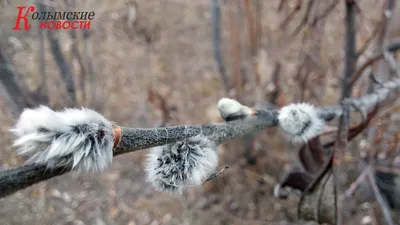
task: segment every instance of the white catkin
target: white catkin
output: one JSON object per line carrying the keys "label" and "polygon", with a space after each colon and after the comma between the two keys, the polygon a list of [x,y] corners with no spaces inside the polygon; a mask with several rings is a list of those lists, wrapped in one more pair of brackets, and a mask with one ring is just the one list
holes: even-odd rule
{"label": "white catkin", "polygon": [[19,119],[12,131],[17,137],[14,144],[18,149],[18,153],[29,157],[26,163],[38,163],[45,164],[50,168],[61,166],[71,165],[73,170],[79,172],[93,172],[102,171],[108,167],[112,162],[113,134],[111,122],[95,111],[88,109],[66,109],[62,111],[54,111],[45,106],[41,106],[35,109],[25,109]]}
{"label": "white catkin", "polygon": [[223,98],[218,101],[217,106],[222,118],[226,121],[228,121],[243,118],[252,114],[252,110],[248,107],[241,104],[237,101],[233,99],[225,98]]}
{"label": "white catkin", "polygon": [[147,180],[159,191],[181,194],[185,186],[192,185],[199,185],[212,174],[216,171],[218,164],[218,157],[215,144],[207,138],[203,136],[189,137],[185,140],[170,144],[153,148],[148,155],[146,168]]}
{"label": "white catkin", "polygon": [[312,138],[320,134],[324,127],[324,120],[318,117],[317,110],[313,105],[306,103],[300,103],[294,104],[294,103],[286,106],[280,109],[278,117],[279,123],[280,128],[286,133],[293,142],[306,142]]}

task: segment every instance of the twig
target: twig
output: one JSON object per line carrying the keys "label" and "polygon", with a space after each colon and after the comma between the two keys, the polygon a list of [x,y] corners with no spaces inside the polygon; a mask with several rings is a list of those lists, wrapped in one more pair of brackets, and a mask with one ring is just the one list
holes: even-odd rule
{"label": "twig", "polygon": [[[344,174],[342,162],[345,153],[347,149],[347,141],[350,119],[350,113],[349,104],[345,103],[343,106],[343,112],[339,122],[339,127],[338,131],[337,138],[334,150],[333,167],[333,172],[335,187],[335,193],[343,193],[345,189],[345,181],[347,181],[343,179],[343,174]],[[342,199],[337,197],[337,204],[336,208],[337,214],[337,225],[343,225],[343,219],[342,211],[343,203]]]}
{"label": "twig", "polygon": [[339,0],[333,0],[333,2],[320,14],[316,16],[315,17],[312,23],[312,26],[315,26],[318,22],[319,21],[323,19],[329,15],[331,11],[333,11],[335,9],[339,2]]}
{"label": "twig", "polygon": [[[51,51],[59,69],[62,78],[65,83],[70,100],[69,98],[69,100],[73,106],[76,102],[76,93],[72,70],[71,70],[70,66],[64,56],[61,49],[58,38],[55,36],[54,31],[49,29],[47,32],[47,37],[50,43],[51,49]],[[51,11],[54,11],[54,7],[47,8]],[[45,7],[42,9],[46,10],[46,6],[42,6]]]}
{"label": "twig", "polygon": [[[79,83],[82,94],[82,100],[84,101],[86,98],[85,83],[86,79],[85,79],[87,74],[85,68],[84,61],[82,58],[78,48],[76,30],[72,29],[69,31],[69,35],[71,39],[72,44],[71,47],[71,61],[73,61],[75,57],[77,59],[75,60],[79,63],[80,69],[80,76]],[[65,0],[67,6],[73,9],[75,9],[75,4],[76,4],[75,0]],[[72,20],[69,21],[72,22]]]}
{"label": "twig", "polygon": [[391,69],[393,73],[395,73],[398,78],[400,76],[399,71],[397,67],[396,62],[392,54],[391,55],[388,51],[384,51],[384,57],[385,61],[389,64],[390,68]]}
{"label": "twig", "polygon": [[286,0],[281,0],[279,3],[278,8],[278,12],[279,12],[283,9],[284,3],[285,5]]}
{"label": "twig", "polygon": [[[354,83],[358,80],[365,70],[366,69],[371,65],[382,58],[384,56],[383,52],[382,52],[375,55],[362,64],[359,68],[351,77],[348,84],[350,86],[354,85]],[[396,43],[394,43],[387,46],[386,49],[389,52],[395,52],[399,50],[400,48],[400,42]]]}
{"label": "twig", "polygon": [[349,98],[351,97],[353,85],[349,85],[349,81],[352,77],[352,74],[355,72],[356,68],[357,57],[356,40],[357,31],[356,26],[356,13],[355,0],[345,0],[345,7],[346,11],[345,22],[345,44],[344,48],[345,56],[345,62],[343,74],[342,88],[341,99]]}
{"label": "twig", "polygon": [[359,58],[365,51],[368,47],[370,43],[376,36],[376,35],[382,31],[384,26],[383,27],[381,23],[377,25],[372,33],[368,38],[363,44],[357,54],[357,58]]}
{"label": "twig", "polygon": [[221,22],[220,7],[219,0],[211,0],[211,14],[212,34],[213,48],[214,58],[218,67],[219,72],[222,78],[223,84],[226,92],[228,92],[229,88],[228,78],[227,78],[225,66],[224,66],[222,54],[221,49]]}
{"label": "twig", "polygon": [[259,48],[261,45],[262,33],[262,29],[263,11],[263,5],[264,1],[262,0],[257,0],[254,5],[255,9],[255,20],[254,27],[256,38],[256,48]]}
{"label": "twig", "polygon": [[302,20],[301,21],[301,22],[296,28],[292,34],[292,36],[296,36],[300,31],[303,27],[305,25],[306,25],[311,15],[311,10],[313,5],[315,1],[316,0],[310,0],[307,5],[305,15],[304,15]]}
{"label": "twig", "polygon": [[301,8],[302,0],[297,0],[297,3],[292,12],[290,12],[288,16],[285,19],[280,25],[280,29],[285,29],[285,28],[290,21],[294,19],[295,16]]}
{"label": "twig", "polygon": [[229,165],[225,165],[219,172],[213,174],[208,178],[204,181],[202,183],[203,186],[206,182],[210,181],[215,178],[221,175],[224,171],[224,170],[229,169]]}
{"label": "twig", "polygon": [[158,92],[154,91],[151,89],[149,89],[148,92],[148,101],[154,105],[157,109],[161,111],[162,115],[161,125],[159,126],[163,127],[166,126],[166,125],[171,118],[167,103],[164,97],[159,94]]}
{"label": "twig", "polygon": [[371,170],[367,166],[367,176],[370,184],[375,195],[376,199],[380,206],[382,210],[384,217],[386,221],[389,225],[393,225],[394,224],[390,213],[390,210],[387,203],[384,199],[379,190],[378,186],[377,186],[375,178]]}
{"label": "twig", "polygon": [[[48,92],[46,79],[45,60],[45,53],[44,32],[40,27],[40,25],[38,25],[39,43],[39,64],[41,79],[41,84],[39,90],[40,94],[44,97],[46,97],[46,101],[48,101]],[[39,3],[37,3],[38,11],[39,13],[43,12],[43,5]]]}
{"label": "twig", "polygon": [[[376,47],[375,54],[383,53],[382,57],[384,56],[385,48],[386,43],[387,45],[387,33],[388,29],[391,19],[393,10],[395,6],[395,1],[393,0],[386,0],[381,13],[382,28],[381,31],[378,36],[376,42]],[[382,62],[378,62],[374,67],[373,70],[376,76],[377,75],[381,72],[378,71],[386,70],[387,65]],[[371,82],[369,82],[369,90],[373,90],[374,89],[376,85],[375,85]],[[390,79],[391,76],[383,77],[378,76],[379,80],[386,79]]]}
{"label": "twig", "polygon": [[246,0],[244,0],[243,5],[244,3],[245,12],[245,16],[247,24],[248,32],[248,44],[250,48],[250,53],[252,61],[251,65],[256,82],[258,84],[260,80],[260,76],[257,70],[257,62],[255,61],[255,57],[257,53],[257,41],[256,37],[257,33],[256,29],[256,21],[254,20],[251,5],[252,1]]}
{"label": "twig", "polygon": [[275,64],[274,70],[272,74],[272,81],[274,89],[273,90],[270,94],[269,99],[269,101],[272,103],[270,104],[278,105],[277,102],[278,99],[281,91],[280,78],[281,65],[279,61],[278,60]]}
{"label": "twig", "polygon": [[229,17],[230,42],[230,47],[232,60],[231,61],[232,69],[232,73],[235,77],[236,99],[239,99],[240,96],[243,88],[243,77],[241,71],[240,49],[240,45],[238,29],[237,22],[239,21],[238,8],[234,1],[228,1],[229,7],[230,10],[228,11]]}
{"label": "twig", "polygon": [[22,112],[23,108],[31,107],[34,106],[33,102],[29,95],[26,93],[24,91],[18,83],[16,79],[16,75],[3,50],[1,44],[0,46],[0,81],[3,85],[8,94],[17,107],[17,113],[18,113]]}
{"label": "twig", "polygon": [[83,36],[84,54],[85,62],[87,69],[87,73],[89,77],[90,81],[90,89],[91,94],[90,99],[91,103],[95,103],[96,106],[97,104],[96,100],[97,88],[95,76],[95,72],[96,72],[93,65],[92,44],[90,38],[90,32],[87,28],[82,30]]}
{"label": "twig", "polygon": [[367,171],[369,170],[364,170],[358,177],[355,182],[353,182],[350,186],[344,193],[340,194],[339,198],[343,200],[346,198],[348,198],[354,195],[355,192],[362,183],[363,182],[364,182],[367,176]]}

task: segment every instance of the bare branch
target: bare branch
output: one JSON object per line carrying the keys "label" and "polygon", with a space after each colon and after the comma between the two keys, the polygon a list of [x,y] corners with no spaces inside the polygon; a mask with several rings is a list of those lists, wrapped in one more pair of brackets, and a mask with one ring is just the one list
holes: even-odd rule
{"label": "bare branch", "polygon": [[[45,60],[45,40],[44,33],[43,29],[40,28],[40,25],[38,25],[39,43],[39,64],[41,79],[41,84],[39,88],[39,92],[42,96],[46,98],[46,101],[48,101],[48,92],[46,79]],[[37,2],[37,6],[39,13],[42,12],[43,9],[42,4],[38,3]]]}
{"label": "bare branch", "polygon": [[238,99],[240,96],[243,89],[243,75],[241,70],[240,47],[240,39],[238,26],[238,22],[240,22],[239,12],[239,6],[233,1],[228,1],[229,9],[228,13],[229,15],[229,19],[230,41],[230,45],[232,72],[235,78],[236,98]]}
{"label": "bare branch", "polygon": [[400,74],[399,73],[399,69],[397,67],[396,62],[392,54],[391,55],[388,51],[384,51],[384,53],[383,53],[385,61],[389,64],[391,70],[398,78]]}
{"label": "bare branch", "polygon": [[297,3],[295,7],[294,8],[284,20],[280,25],[280,29],[285,29],[289,22],[293,20],[296,14],[300,11],[302,2],[302,0],[297,0]]}
{"label": "bare branch", "polygon": [[211,0],[211,15],[212,33],[213,48],[214,58],[217,64],[219,72],[222,78],[223,83],[226,93],[229,89],[229,87],[228,78],[226,72],[221,51],[221,17],[219,0]]}
{"label": "bare branch", "polygon": [[[334,151],[333,172],[335,187],[335,193],[342,193],[345,191],[346,183],[346,179],[342,175],[346,174],[343,170],[343,161],[344,155],[347,149],[347,139],[350,121],[350,115],[349,104],[344,103],[343,106],[343,113],[341,117],[340,116],[339,126],[336,143]],[[342,199],[337,197],[336,205],[337,217],[337,224],[342,225],[344,220],[342,213],[343,203]]]}
{"label": "bare branch", "polygon": [[23,90],[17,82],[16,79],[16,75],[3,50],[1,46],[0,47],[0,82],[2,83],[8,94],[12,100],[16,105],[18,109],[18,113],[22,112],[23,108],[29,107],[33,107],[33,102],[27,94]]}
{"label": "bare branch", "polygon": [[390,210],[388,205],[381,194],[376,182],[375,178],[372,172],[368,166],[367,168],[367,176],[370,184],[375,195],[376,199],[379,204],[381,208],[385,219],[388,225],[392,225],[394,224],[392,218],[390,214]]}
{"label": "bare branch", "polygon": [[356,6],[355,0],[346,0],[345,3],[346,14],[345,19],[345,43],[344,47],[345,57],[345,62],[343,75],[342,88],[341,99],[350,98],[352,93],[352,85],[349,85],[349,81],[356,69],[357,56],[356,41],[357,30],[356,27]]}
{"label": "bare branch", "polygon": [[269,102],[272,104],[277,105],[279,96],[281,92],[281,87],[280,82],[281,72],[280,74],[281,69],[281,65],[279,61],[278,60],[275,64],[273,72],[271,76],[272,78],[270,82],[274,83],[273,84],[273,90],[269,95]]}
{"label": "bare branch", "polygon": [[296,27],[292,35],[292,36],[296,36],[307,23],[311,15],[311,10],[313,5],[315,1],[316,0],[310,0],[307,5],[305,14],[302,19],[300,24]]}
{"label": "bare branch", "polygon": [[[54,31],[49,29],[47,32],[47,37],[50,43],[51,51],[59,69],[62,78],[65,83],[69,97],[70,97],[69,101],[73,104],[75,104],[76,100],[76,92],[73,77],[72,71],[69,64],[67,62],[62,52],[58,38],[56,36]],[[44,11],[48,8],[46,6],[40,3],[37,4],[42,6],[43,11]],[[54,7],[49,7],[49,11],[54,11]]]}
{"label": "bare branch", "polygon": [[357,58],[359,58],[365,51],[368,47],[371,42],[376,36],[376,35],[382,31],[384,26],[381,25],[383,24],[378,24],[375,28],[372,33],[363,44],[357,54]]}
{"label": "bare branch", "polygon": [[203,186],[206,182],[210,181],[215,178],[219,176],[227,169],[229,169],[229,165],[225,165],[221,170],[211,176],[205,180],[202,184]]}
{"label": "bare branch", "polygon": [[344,198],[348,198],[354,195],[355,192],[363,182],[365,182],[367,175],[367,171],[369,170],[364,170],[358,177],[355,182],[353,182],[350,186],[344,193],[340,194],[338,198],[342,200],[342,201],[346,199]]}
{"label": "bare branch", "polygon": [[[384,54],[383,52],[382,52],[375,55],[362,64],[357,71],[355,71],[348,83],[349,86],[352,86],[360,77],[367,68],[382,58],[383,58]],[[395,52],[399,50],[400,48],[400,42],[396,42],[398,43],[394,43],[387,46],[386,49],[389,52]]]}
{"label": "bare branch", "polygon": [[312,26],[315,26],[318,22],[319,21],[327,17],[330,13],[331,12],[335,9],[339,2],[339,0],[333,0],[333,2],[320,14],[316,16],[315,17],[312,23]]}

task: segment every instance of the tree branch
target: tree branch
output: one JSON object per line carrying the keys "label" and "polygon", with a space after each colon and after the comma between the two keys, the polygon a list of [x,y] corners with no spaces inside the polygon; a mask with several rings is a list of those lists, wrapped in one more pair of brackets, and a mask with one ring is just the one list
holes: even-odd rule
{"label": "tree branch", "polygon": [[[205,136],[218,145],[233,138],[256,132],[269,127],[274,127],[278,125],[278,116],[279,114],[277,110],[255,110],[254,115],[242,119],[234,120],[226,123],[195,125],[187,125],[156,128],[137,128],[121,127],[122,132],[120,144],[112,151],[114,156],[175,142],[183,140],[189,137],[200,135]],[[2,170],[0,172],[0,197],[4,197],[37,183],[65,173],[71,170],[68,167],[49,168],[45,165],[29,164],[15,168]],[[365,110],[369,111],[375,107],[375,105],[391,97],[393,92],[400,89],[400,77],[382,85],[382,87],[375,92],[356,99],[348,99],[345,101],[352,105],[359,106],[363,106]],[[325,120],[331,120],[342,115],[342,109],[341,105],[319,108],[317,112],[318,116]]]}
{"label": "tree branch", "polygon": [[[359,68],[351,77],[348,84],[350,86],[354,85],[354,84],[361,76],[366,69],[374,63],[383,58],[384,56],[384,52],[381,52],[372,57],[362,64]],[[389,52],[395,52],[399,50],[400,50],[400,42],[396,42],[398,43],[394,43],[387,46],[386,49]]]}
{"label": "tree branch", "polygon": [[217,64],[220,75],[221,75],[224,86],[226,93],[229,89],[229,85],[225,67],[223,61],[223,59],[221,51],[221,20],[220,5],[219,0],[211,0],[211,14],[212,34],[212,38],[213,48],[214,58]]}
{"label": "tree branch", "polygon": [[343,78],[342,85],[342,89],[341,100],[351,97],[352,89],[353,85],[349,85],[349,81],[356,68],[357,57],[356,40],[357,31],[356,26],[356,11],[355,0],[345,0],[345,7],[346,11],[345,22],[345,44],[344,48],[345,54],[345,61]]}
{"label": "tree branch", "polygon": [[[49,29],[47,32],[47,37],[50,43],[51,51],[55,61],[56,61],[58,68],[59,66],[60,73],[62,78],[65,83],[69,97],[70,97],[69,101],[72,101],[73,106],[76,102],[76,93],[72,70],[71,70],[70,66],[64,56],[62,52],[59,40],[56,36],[54,31]],[[48,7],[49,11],[54,11],[54,7]],[[46,6],[42,4],[38,4],[38,5],[42,5],[44,11],[45,9],[46,11]]]}
{"label": "tree branch", "polygon": [[1,46],[0,47],[0,82],[2,83],[8,94],[12,100],[16,105],[18,109],[18,113],[20,113],[23,109],[24,108],[31,107],[34,105],[32,100],[28,94],[23,91],[23,90],[17,82],[16,79],[16,75],[3,50]]}

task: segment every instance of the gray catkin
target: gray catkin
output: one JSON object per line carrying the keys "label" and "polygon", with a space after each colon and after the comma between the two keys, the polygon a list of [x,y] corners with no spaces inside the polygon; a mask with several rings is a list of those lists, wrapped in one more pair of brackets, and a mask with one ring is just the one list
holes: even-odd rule
{"label": "gray catkin", "polygon": [[210,140],[206,137],[199,135],[200,136],[191,137],[184,140],[158,147],[152,149],[148,155],[146,171],[147,173],[147,179],[157,190],[172,193],[181,193],[186,185],[199,185],[213,173],[215,172],[218,165],[218,156],[216,152],[216,148],[215,143]]}
{"label": "gray catkin", "polygon": [[92,110],[86,109],[66,109],[62,111],[54,111],[45,106],[41,106],[35,109],[26,109],[21,115],[15,127],[11,130],[17,137],[14,144],[18,149],[19,154],[29,157],[26,163],[45,164],[50,168],[62,166],[71,166],[73,171],[82,172],[93,172],[102,171],[108,167],[112,161],[113,135],[112,124],[100,114]]}

